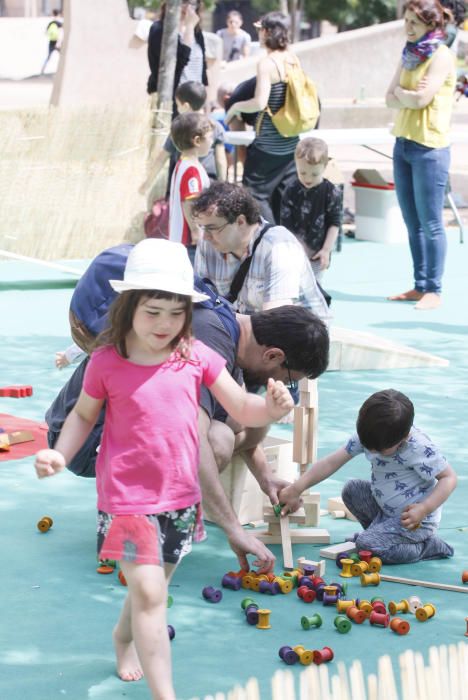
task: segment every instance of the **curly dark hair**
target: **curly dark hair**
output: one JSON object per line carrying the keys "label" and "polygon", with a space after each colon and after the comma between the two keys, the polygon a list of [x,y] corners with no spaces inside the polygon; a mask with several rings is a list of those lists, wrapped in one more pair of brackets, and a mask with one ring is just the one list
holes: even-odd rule
{"label": "curly dark hair", "polygon": [[252,225],[260,221],[260,210],[257,202],[251,195],[248,190],[238,185],[225,182],[217,182],[212,184],[209,188],[203,191],[193,205],[192,212],[195,217],[199,214],[212,210],[214,214],[225,219],[228,223],[234,223],[240,215],[244,215],[248,224]]}
{"label": "curly dark hair", "polygon": [[440,4],[451,12],[453,16],[453,20],[456,26],[461,26],[463,23],[466,16],[466,3],[462,0],[440,0]]}
{"label": "curly dark hair", "polygon": [[408,10],[414,12],[420,21],[427,25],[433,24],[435,28],[442,29],[450,22],[453,21],[453,16],[451,11],[445,7],[437,0],[408,0],[405,4],[403,8],[405,12]]}
{"label": "curly dark hair", "polygon": [[329,358],[329,335],[326,325],[314,314],[310,310],[300,306],[290,305],[285,305],[260,312],[254,313],[251,317],[252,329],[255,339],[259,345],[279,348],[284,352],[289,369],[300,373],[313,380],[327,369]]}
{"label": "curly dark hair", "polygon": [[356,427],[359,438],[363,446],[369,450],[381,451],[395,446],[408,435],[413,424],[414,418],[414,405],[407,396],[400,392],[392,389],[387,389],[372,394],[361,407],[358,416]]}

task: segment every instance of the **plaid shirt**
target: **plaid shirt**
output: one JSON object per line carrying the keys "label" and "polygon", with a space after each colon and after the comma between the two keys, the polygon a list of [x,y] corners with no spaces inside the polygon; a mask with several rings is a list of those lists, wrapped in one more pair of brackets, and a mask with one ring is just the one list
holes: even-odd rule
{"label": "plaid shirt", "polygon": [[[302,246],[293,234],[282,226],[274,226],[265,233],[254,254],[249,271],[234,306],[239,313],[252,314],[263,309],[266,303],[284,301],[307,307],[325,322],[331,317],[323,296],[319,290],[310,263],[305,254]],[[225,296],[229,291],[231,282],[242,261],[250,254],[255,240],[266,222],[262,220],[255,233],[243,258],[239,259],[232,254],[221,255],[210,243],[203,240],[198,243],[194,267],[195,273],[202,277],[207,277],[215,284],[220,294]]]}

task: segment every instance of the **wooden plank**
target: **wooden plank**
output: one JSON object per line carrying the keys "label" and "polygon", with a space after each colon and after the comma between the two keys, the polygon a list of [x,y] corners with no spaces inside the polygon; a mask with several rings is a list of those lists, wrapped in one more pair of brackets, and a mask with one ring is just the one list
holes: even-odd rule
{"label": "wooden plank", "polygon": [[10,445],[19,444],[26,442],[33,441],[35,440],[33,433],[29,431],[16,431],[8,434],[8,440]]}
{"label": "wooden plank", "polygon": [[328,547],[320,550],[320,556],[324,558],[337,560],[336,559],[338,555],[343,552],[347,552],[351,553],[356,552],[356,547],[353,542],[345,542],[343,543],[335,544]]}
{"label": "wooden plank", "polygon": [[309,408],[308,422],[307,431],[308,429],[307,452],[307,463],[312,464],[317,461],[317,452],[318,442],[317,438],[318,434],[318,407]]}
{"label": "wooden plank", "polygon": [[294,409],[294,421],[293,444],[293,461],[301,465],[307,464],[308,462],[307,456],[308,452],[308,428],[309,422],[308,409],[297,405]]}
{"label": "wooden plank", "polygon": [[[304,523],[306,514],[304,508],[300,508],[293,513],[288,514],[289,519],[290,523]],[[264,521],[268,523],[278,521],[278,516],[276,516],[271,506],[264,507]]]}
{"label": "wooden plank", "polygon": [[[400,577],[384,575],[380,574],[381,581],[385,581],[393,583],[398,583],[407,585],[418,586],[429,588],[451,591],[455,592],[468,593],[468,586],[460,586],[449,584],[404,578]],[[320,554],[323,556],[321,551]]]}
{"label": "wooden plank", "polygon": [[266,532],[267,532],[273,536],[277,536],[281,537],[281,531],[279,519],[278,519],[274,522],[269,523]]}
{"label": "wooden plank", "polygon": [[302,497],[304,503],[316,503],[320,504],[320,492],[305,492]]}
{"label": "wooden plank", "polygon": [[313,502],[309,503],[305,502],[304,507],[305,512],[304,525],[311,527],[315,527],[319,525],[320,519],[320,507],[319,503]]}
{"label": "wooden plank", "polygon": [[[301,528],[299,529],[294,529],[290,531],[291,539],[291,543],[312,544],[328,544],[330,541],[330,535],[327,529],[313,528]],[[258,532],[254,531],[253,534],[264,543],[271,544],[281,544],[281,537],[273,536],[266,531],[262,531]]]}
{"label": "wooden plank", "polygon": [[293,569],[293,556],[292,551],[291,536],[289,526],[289,516],[280,516],[280,525],[282,545],[283,561],[283,565],[284,569]]}

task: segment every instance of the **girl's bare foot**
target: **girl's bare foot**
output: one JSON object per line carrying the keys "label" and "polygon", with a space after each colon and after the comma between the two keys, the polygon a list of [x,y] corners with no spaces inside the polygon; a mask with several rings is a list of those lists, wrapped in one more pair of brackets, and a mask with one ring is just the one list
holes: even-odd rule
{"label": "girl's bare foot", "polygon": [[130,643],[120,640],[115,629],[114,628],[113,636],[113,640],[116,656],[117,673],[120,679],[124,681],[139,681],[144,675],[142,670],[140,664],[133,640]]}
{"label": "girl's bare foot", "polygon": [[430,310],[435,309],[439,307],[441,303],[441,298],[439,294],[431,292],[424,294],[421,299],[415,306],[415,310]]}
{"label": "girl's bare foot", "polygon": [[389,296],[387,300],[398,301],[417,301],[421,300],[424,295],[423,293],[415,289],[397,295]]}

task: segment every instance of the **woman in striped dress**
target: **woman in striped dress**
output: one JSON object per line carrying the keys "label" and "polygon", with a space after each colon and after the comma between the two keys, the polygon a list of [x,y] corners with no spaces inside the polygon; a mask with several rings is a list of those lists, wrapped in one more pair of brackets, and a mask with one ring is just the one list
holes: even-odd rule
{"label": "woman in striped dress", "polygon": [[258,63],[255,94],[252,99],[238,102],[231,106],[227,114],[227,121],[242,113],[258,113],[256,124],[256,137],[247,150],[247,157],[244,165],[243,184],[249,189],[260,205],[262,216],[272,223],[279,222],[279,206],[282,193],[291,178],[295,176],[294,152],[299,137],[283,137],[275,127],[266,109],[274,114],[284,104],[286,92],[285,76],[287,63],[296,63],[297,59],[288,47],[289,18],[280,12],[269,12],[255,25],[258,30],[260,44],[268,52]]}

